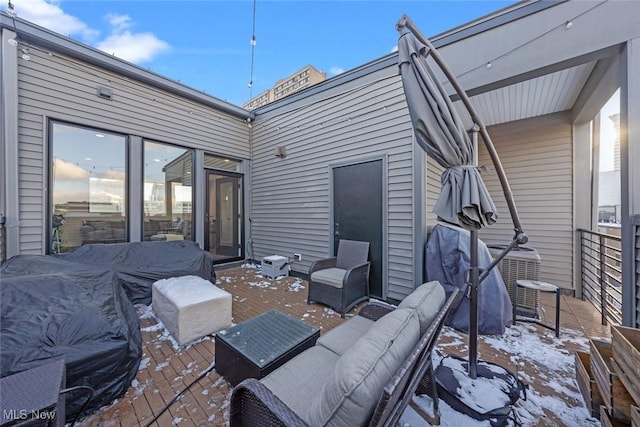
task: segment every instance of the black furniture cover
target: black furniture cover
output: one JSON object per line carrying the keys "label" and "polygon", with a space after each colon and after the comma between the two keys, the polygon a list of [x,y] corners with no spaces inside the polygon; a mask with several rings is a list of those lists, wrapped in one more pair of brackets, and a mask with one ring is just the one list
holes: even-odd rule
{"label": "black furniture cover", "polygon": [[[95,390],[94,396],[82,413],[87,414],[110,402],[124,393],[137,373],[142,351],[139,321],[133,303],[150,304],[152,284],[157,280],[186,275],[196,275],[216,283],[212,256],[190,241],[169,241],[85,245],[68,254],[49,256],[19,255],[10,259],[0,267],[0,356],[2,377],[40,366],[56,358],[64,358],[66,363],[66,387],[89,386]],[[85,400],[83,394],[74,392],[67,397],[66,409],[67,420],[71,420],[80,411]]]}
{"label": "black furniture cover", "polygon": [[123,287],[129,298],[135,304],[141,303],[147,305],[151,304],[151,287],[154,282],[161,279],[190,275],[196,275],[215,284],[216,278],[211,254],[199,248],[196,242],[190,241],[172,241],[152,242],[139,242],[112,244],[96,244],[84,245],[72,252],[57,256],[64,260],[99,267],[106,267],[113,271],[119,284]]}
{"label": "black furniture cover", "polygon": [[[114,278],[113,272],[108,269],[67,262],[52,256],[33,256],[25,255],[13,257],[2,266],[0,291],[1,311],[0,344],[1,376],[3,377],[43,365],[57,358],[64,358],[66,365],[66,387],[89,386],[96,391],[83,412],[87,414],[110,402],[124,393],[137,373],[142,351],[140,327],[134,307]],[[71,420],[79,413],[86,398],[86,393],[74,392],[68,395],[66,401],[66,420]]]}

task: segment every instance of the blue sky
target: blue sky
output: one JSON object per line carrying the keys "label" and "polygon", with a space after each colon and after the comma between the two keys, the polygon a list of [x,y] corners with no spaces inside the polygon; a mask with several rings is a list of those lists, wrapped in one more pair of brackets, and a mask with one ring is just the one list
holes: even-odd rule
{"label": "blue sky", "polygon": [[[251,48],[253,0],[163,1],[149,0],[127,1],[100,1],[12,0],[18,16],[132,62],[187,85],[238,105],[272,86],[277,81],[309,64],[325,72],[330,77],[386,55],[395,48],[398,34],[393,27],[402,14],[407,13],[424,34],[430,37],[515,3],[511,1],[354,1],[285,1],[257,0],[255,30],[256,40],[252,90],[248,86],[251,76]],[[6,11],[6,3],[0,7]]]}

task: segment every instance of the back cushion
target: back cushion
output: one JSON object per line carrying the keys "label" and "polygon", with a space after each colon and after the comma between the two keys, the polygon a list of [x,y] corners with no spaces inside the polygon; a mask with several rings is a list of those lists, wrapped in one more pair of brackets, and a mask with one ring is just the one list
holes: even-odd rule
{"label": "back cushion", "polygon": [[420,322],[420,335],[424,334],[431,325],[434,319],[445,302],[446,298],[446,294],[442,285],[437,281],[432,281],[421,285],[416,289],[399,304],[397,308],[416,310],[417,315]]}
{"label": "back cushion", "polygon": [[345,240],[341,240],[339,243],[336,259],[336,267],[347,270],[356,266],[366,263],[368,259],[369,246],[368,242]]}
{"label": "back cushion", "polygon": [[367,425],[385,386],[391,379],[419,340],[419,322],[413,310],[405,309],[398,309],[381,318],[339,358],[331,377],[327,381],[317,399],[311,401],[303,417],[311,426],[362,426]]}

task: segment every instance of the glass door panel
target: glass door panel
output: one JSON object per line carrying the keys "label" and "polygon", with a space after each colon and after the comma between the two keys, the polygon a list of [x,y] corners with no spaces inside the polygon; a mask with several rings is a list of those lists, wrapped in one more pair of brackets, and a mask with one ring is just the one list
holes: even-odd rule
{"label": "glass door panel", "polygon": [[144,207],[143,240],[148,241],[187,240],[193,240],[192,223],[193,188],[192,184],[193,150],[181,147],[149,141],[144,141]]}
{"label": "glass door panel", "polygon": [[207,211],[205,215],[205,247],[213,256],[216,263],[238,260],[244,258],[243,237],[242,175],[228,174],[220,172],[207,172]]}

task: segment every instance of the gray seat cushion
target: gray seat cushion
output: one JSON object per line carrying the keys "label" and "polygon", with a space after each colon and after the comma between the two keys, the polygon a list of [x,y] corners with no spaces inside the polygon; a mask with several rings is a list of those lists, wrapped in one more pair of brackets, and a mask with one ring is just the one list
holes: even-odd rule
{"label": "gray seat cushion", "polygon": [[421,285],[416,289],[399,304],[398,309],[403,308],[416,310],[420,324],[420,335],[424,334],[431,325],[440,309],[444,305],[446,298],[446,294],[444,289],[438,281],[432,281]]}
{"label": "gray seat cushion", "polygon": [[362,316],[354,316],[354,317],[325,333],[317,341],[316,345],[322,346],[331,351],[339,356],[343,354],[360,338],[367,333],[375,322]]}
{"label": "gray seat cushion", "polygon": [[380,319],[338,359],[321,391],[307,403],[302,417],[310,426],[360,426],[367,425],[384,387],[409,354],[419,339],[419,322],[413,310],[405,309],[398,309],[386,315]]}
{"label": "gray seat cushion", "polygon": [[314,346],[295,357],[265,377],[260,381],[269,389],[295,413],[304,419],[303,415],[311,402],[318,399],[318,393],[322,388],[324,383],[330,378],[338,360],[338,355],[320,346]]}
{"label": "gray seat cushion", "polygon": [[343,288],[343,280],[346,274],[346,270],[338,268],[329,268],[325,269],[316,271],[311,274],[311,281],[317,282],[339,288]]}

